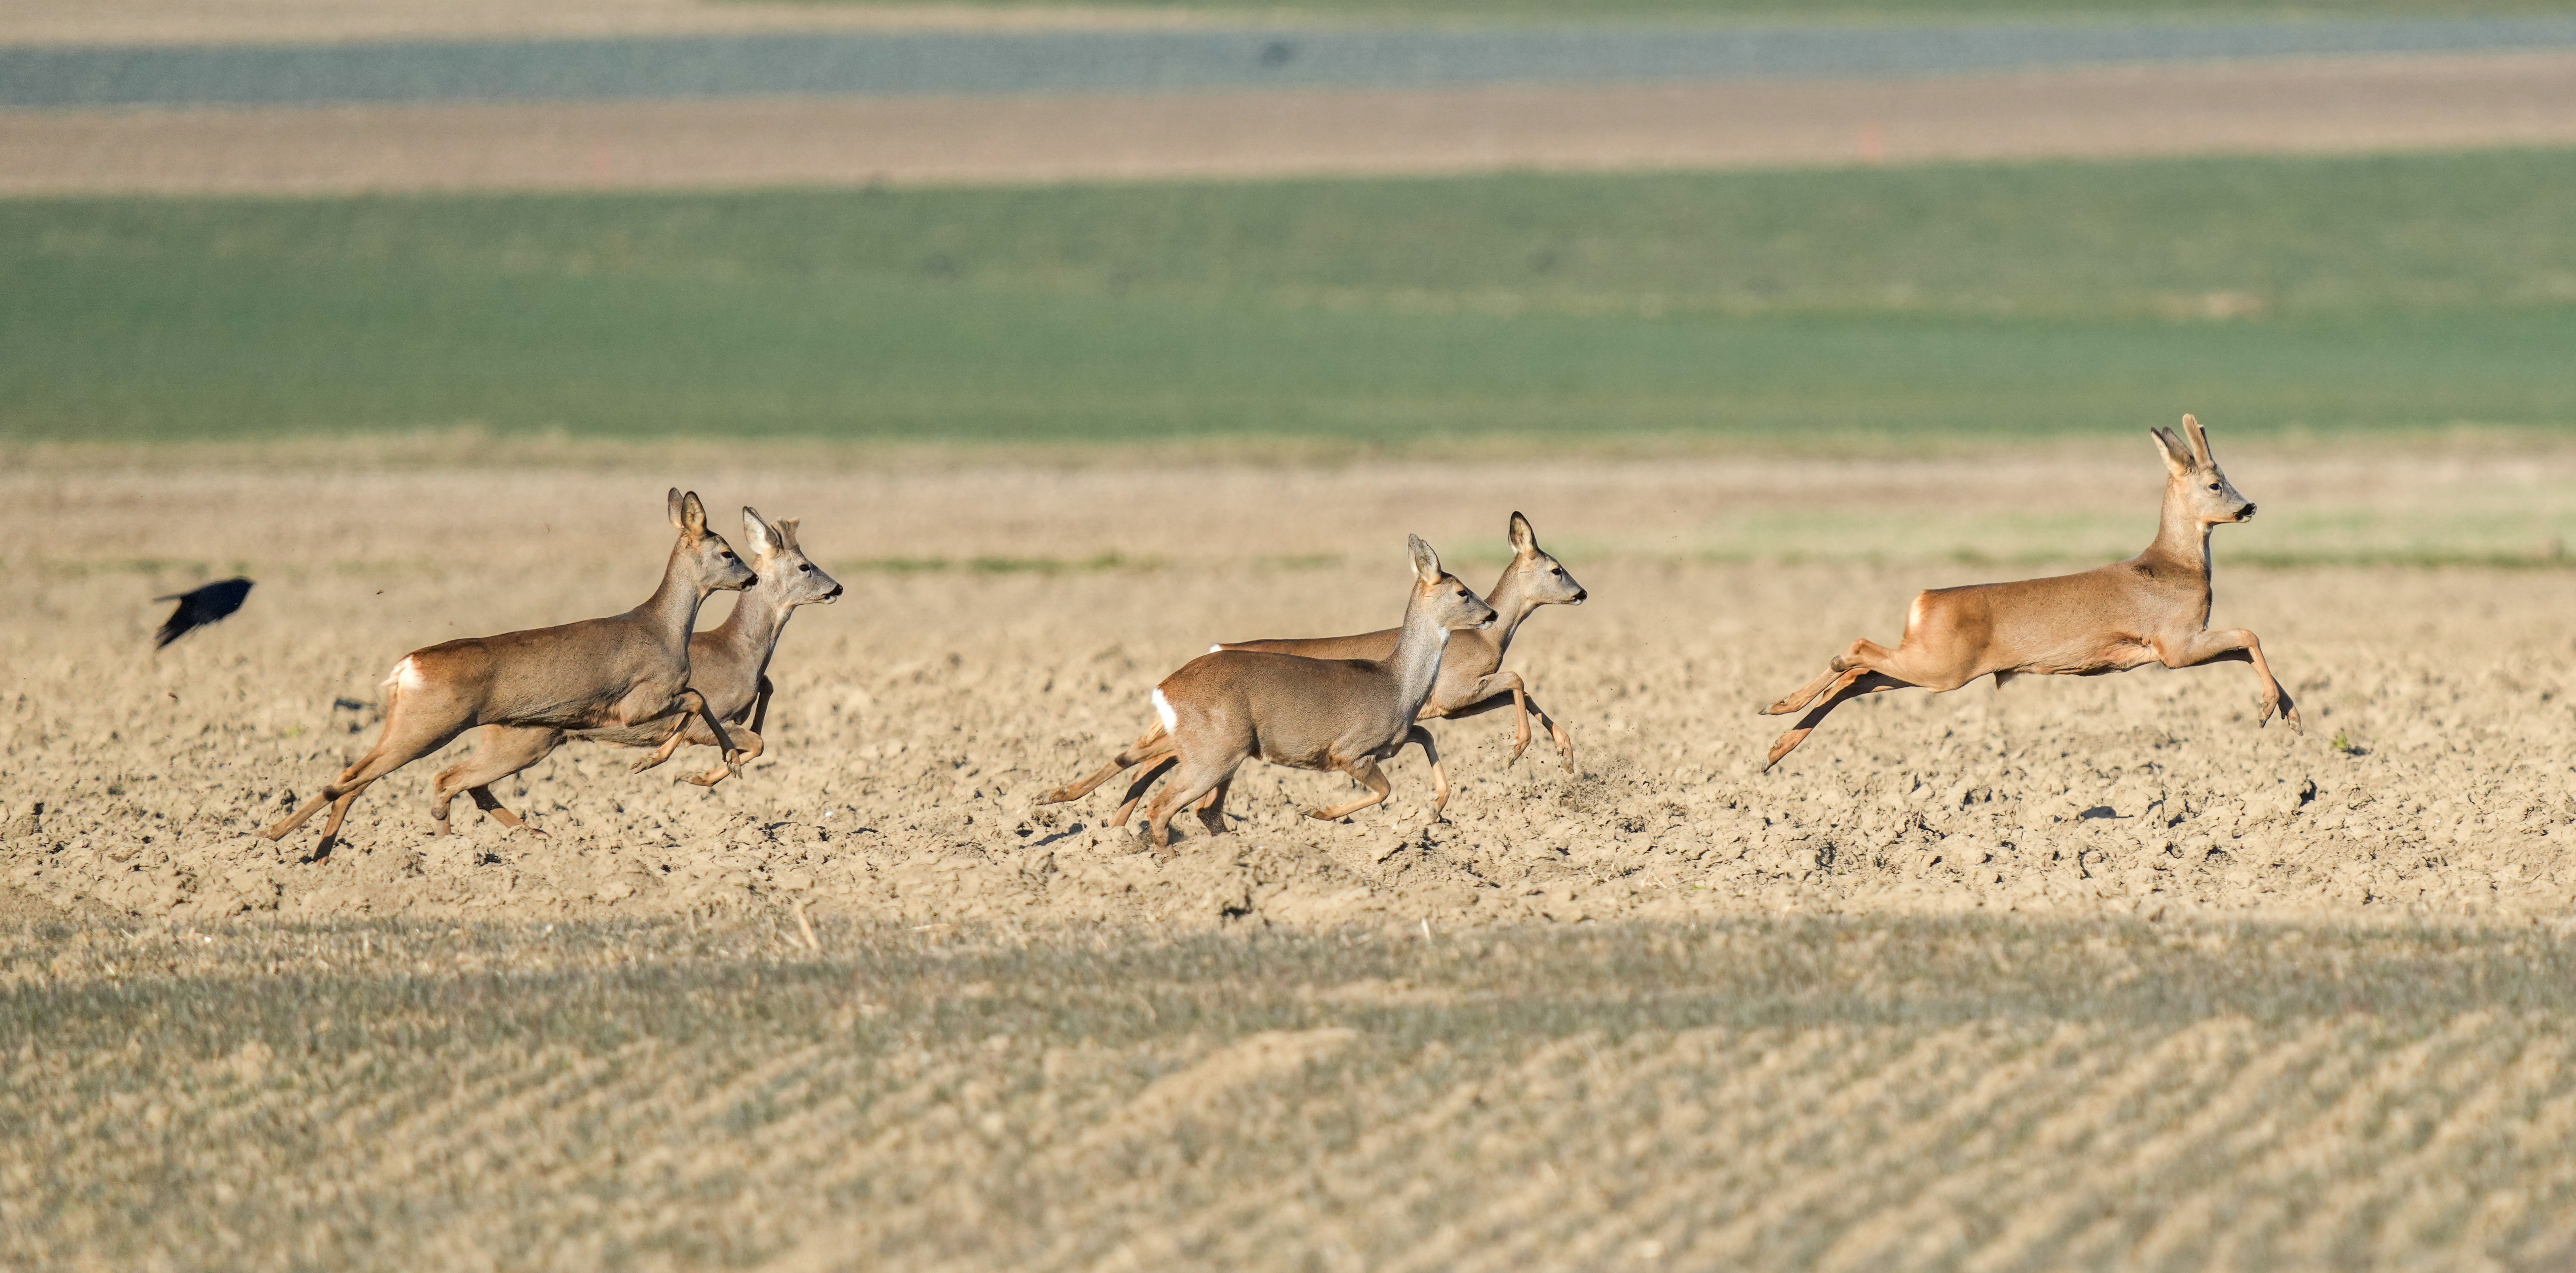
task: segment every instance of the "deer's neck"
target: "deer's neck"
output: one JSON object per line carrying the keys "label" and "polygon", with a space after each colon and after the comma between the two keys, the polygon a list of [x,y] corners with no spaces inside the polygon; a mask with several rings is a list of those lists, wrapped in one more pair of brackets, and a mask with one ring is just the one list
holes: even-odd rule
{"label": "deer's neck", "polygon": [[1526,596],[1525,580],[1517,559],[1504,573],[1486,600],[1497,616],[1493,637],[1498,654],[1506,654],[1518,627],[1538,606]]}
{"label": "deer's neck", "polygon": [[634,613],[644,621],[644,626],[667,647],[677,649],[684,658],[698,612],[709,592],[686,577],[686,560],[681,549],[675,548],[658,588]]}
{"label": "deer's neck", "polygon": [[725,647],[754,657],[765,665],[766,654],[775,645],[793,610],[756,589],[745,592],[724,621],[711,635]]}
{"label": "deer's neck", "polygon": [[1404,708],[1403,720],[1411,722],[1428,699],[1436,681],[1443,651],[1450,633],[1437,622],[1426,599],[1417,591],[1407,610],[1396,648],[1388,663],[1397,681],[1398,697]]}
{"label": "deer's neck", "polygon": [[2138,560],[2157,577],[2191,581],[2205,592],[2209,586],[2211,568],[2209,546],[2212,527],[2192,515],[2182,493],[2170,487],[2163,506],[2158,536]]}

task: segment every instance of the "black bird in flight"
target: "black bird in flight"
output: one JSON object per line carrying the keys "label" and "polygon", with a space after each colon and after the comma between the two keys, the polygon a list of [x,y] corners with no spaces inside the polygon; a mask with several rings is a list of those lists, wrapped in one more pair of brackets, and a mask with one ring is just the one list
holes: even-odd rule
{"label": "black bird in flight", "polygon": [[163,648],[193,629],[222,620],[239,609],[253,585],[253,580],[238,577],[206,584],[188,592],[155,598],[160,602],[176,601],[178,606],[156,632],[155,649]]}

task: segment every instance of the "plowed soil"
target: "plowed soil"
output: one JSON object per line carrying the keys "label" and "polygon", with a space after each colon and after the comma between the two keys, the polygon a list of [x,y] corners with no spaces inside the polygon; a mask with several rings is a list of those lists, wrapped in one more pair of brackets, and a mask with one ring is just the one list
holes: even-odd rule
{"label": "plowed soil", "polygon": [[[22,906],[97,917],[568,917],[809,913],[872,922],[1416,928],[1783,912],[2382,916],[2517,921],[2565,914],[2572,896],[2567,528],[2576,452],[2499,445],[2239,450],[2229,470],[2264,514],[2217,533],[2218,624],[2258,631],[2308,725],[2258,727],[2244,665],[1888,695],[1844,708],[1773,773],[1760,760],[1782,722],[1753,715],[1860,635],[1892,642],[1916,589],[2082,568],[2144,545],[2162,475],[2143,437],[2033,456],[1356,462],[1348,467],[779,458],[769,467],[626,454],[479,469],[348,467],[330,455],[188,467],[27,458],[4,478],[23,530],[6,550],[20,598],[0,619],[5,665],[6,885]],[[442,640],[618,611],[650,592],[667,548],[662,483],[676,470],[715,504],[804,517],[806,544],[850,589],[785,632],[766,757],[710,792],[671,781],[709,756],[630,776],[631,752],[572,746],[504,790],[550,837],[513,836],[466,813],[459,837],[430,838],[424,790],[441,761],[414,763],[364,796],[336,852],[249,835],[365,750],[378,726],[378,684],[404,652]],[[1404,535],[1423,532],[1479,587],[1496,574],[1512,509],[1524,509],[1595,600],[1531,617],[1510,660],[1579,745],[1571,771],[1544,747],[1507,766],[1508,713],[1437,725],[1458,794],[1435,823],[1418,753],[1394,765],[1395,800],[1335,825],[1297,816],[1347,783],[1254,764],[1235,788],[1232,833],[1187,838],[1165,863],[1104,822],[1119,788],[1046,810],[1032,803],[1146,727],[1153,682],[1216,640],[1365,630],[1394,622],[1405,594]],[[243,612],[154,656],[152,597],[236,572],[259,580]]]}

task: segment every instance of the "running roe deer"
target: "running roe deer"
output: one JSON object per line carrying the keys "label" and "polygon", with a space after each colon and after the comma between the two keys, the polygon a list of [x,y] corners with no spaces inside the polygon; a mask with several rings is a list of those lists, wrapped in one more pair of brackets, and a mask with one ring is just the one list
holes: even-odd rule
{"label": "running roe deer", "polygon": [[[1507,764],[1516,763],[1532,740],[1530,717],[1536,715],[1570,770],[1575,759],[1569,734],[1529,698],[1520,675],[1499,670],[1519,625],[1541,605],[1583,605],[1589,595],[1553,556],[1541,549],[1526,516],[1514,511],[1508,527],[1515,556],[1486,599],[1498,618],[1493,628],[1455,633],[1443,653],[1438,678],[1419,715],[1422,720],[1468,717],[1510,705],[1516,708],[1515,745]],[[1210,650],[1249,650],[1330,659],[1390,659],[1404,629],[1396,628],[1348,637],[1262,640],[1218,644]],[[1079,781],[1050,794],[1045,804],[1076,799],[1134,765],[1161,761],[1172,754],[1158,723],[1108,765]],[[1147,784],[1131,786],[1128,799],[1104,825],[1123,827]]]}
{"label": "running roe deer", "polygon": [[[710,787],[763,753],[761,733],[773,687],[764,673],[795,607],[836,601],[844,589],[806,556],[798,540],[799,519],[781,519],[774,527],[748,506],[741,511],[755,579],[720,626],[694,634],[689,641],[689,685],[705,699],[709,714],[729,724],[729,743],[740,754],[686,781]],[[637,724],[571,731],[551,726],[488,724],[477,729],[474,752],[464,762],[438,775],[437,787],[451,794],[459,777],[474,780],[466,790],[478,807],[508,827],[543,835],[500,804],[489,785],[540,762],[567,738],[658,749],[637,767],[646,770],[668,758],[676,744],[720,745],[700,715],[690,715]],[[445,829],[448,799],[442,794],[433,807],[434,820]]]}
{"label": "running roe deer", "polygon": [[1761,713],[1778,716],[1816,705],[1771,747],[1765,770],[1794,750],[1837,704],[1865,694],[1915,686],[1943,692],[1991,674],[1999,685],[2015,674],[2100,675],[2156,662],[2175,669],[2219,661],[2249,661],[2261,687],[2260,726],[2278,710],[2294,729],[2301,724],[2296,707],[2269,669],[2256,635],[2248,630],[2207,631],[2212,603],[2210,537],[2214,525],[2251,520],[2257,507],[2238,493],[2217,465],[2200,422],[2184,415],[2189,444],[2165,429],[2151,431],[2170,473],[2157,538],[2138,557],[2074,575],[1924,591],[1914,599],[1897,649],[1859,639],[1819,677]]}
{"label": "running roe deer", "polygon": [[[1167,735],[1168,757],[1141,780],[1144,785],[1176,766],[1179,773],[1148,808],[1148,830],[1157,849],[1169,855],[1169,823],[1176,810],[1208,798],[1196,811],[1211,835],[1224,833],[1223,804],[1236,769],[1252,755],[1285,767],[1343,771],[1370,791],[1347,805],[1305,811],[1308,817],[1332,821],[1382,802],[1392,790],[1377,764],[1410,743],[1420,744],[1433,767],[1436,812],[1445,806],[1448,790],[1430,734],[1415,722],[1438,678],[1444,648],[1453,631],[1490,628],[1495,610],[1442,568],[1434,550],[1417,536],[1409,540],[1415,575],[1397,645],[1386,659],[1317,659],[1260,651],[1217,650],[1200,656],[1159,683],[1151,697]],[[1040,800],[1042,804],[1073,798],[1058,792]]]}
{"label": "running roe deer", "polygon": [[[375,747],[295,813],[260,833],[272,842],[295,830],[326,803],[332,810],[320,844],[330,846],[355,799],[367,786],[410,761],[434,752],[471,727],[493,723],[567,730],[641,724],[687,713],[703,717],[717,739],[729,738],[698,692],[690,688],[690,637],[699,607],[712,591],[745,589],[756,578],[721,537],[708,530],[701,500],[673,488],[667,502],[670,520],[680,531],[659,587],[643,604],[623,614],[547,628],[451,641],[414,651],[396,664],[383,686],[387,696],[384,729]],[[434,789],[433,815],[440,833],[447,833],[446,809],[455,792],[483,784],[466,765],[442,773]],[[721,744],[730,758],[738,754],[729,740]]]}
{"label": "running roe deer", "polygon": [[[1520,758],[1533,739],[1529,717],[1537,715],[1569,770],[1574,763],[1570,735],[1529,699],[1520,675],[1500,670],[1518,628],[1540,605],[1582,605],[1589,595],[1553,556],[1542,550],[1525,515],[1513,512],[1507,528],[1515,556],[1485,600],[1498,616],[1493,628],[1457,633],[1444,650],[1438,679],[1420,719],[1456,719],[1510,706],[1516,709],[1515,744],[1507,766]],[[1390,629],[1349,637],[1301,639],[1271,639],[1220,644],[1216,649],[1266,651],[1315,658],[1385,659],[1391,656],[1403,629]]]}

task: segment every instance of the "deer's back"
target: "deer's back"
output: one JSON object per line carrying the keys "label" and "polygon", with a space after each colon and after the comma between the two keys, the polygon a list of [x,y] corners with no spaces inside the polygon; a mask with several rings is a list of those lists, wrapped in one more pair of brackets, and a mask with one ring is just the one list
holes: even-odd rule
{"label": "deer's back", "polygon": [[[1403,630],[1396,628],[1344,637],[1267,640],[1225,644],[1224,650],[1276,653],[1315,659],[1368,660],[1382,663],[1392,659]],[[1433,698],[1434,703],[1446,703],[1451,693],[1463,694],[1471,686],[1500,668],[1503,651],[1490,631],[1467,629],[1451,633],[1445,646]]]}
{"label": "deer's back", "polygon": [[1412,711],[1396,700],[1398,685],[1393,672],[1382,663],[1368,660],[1310,658],[1267,651],[1222,650],[1201,656],[1164,679],[1157,689],[1176,714],[1174,734],[1185,742],[1240,744],[1274,764],[1323,769],[1337,748],[1345,755],[1385,747],[1402,738],[1412,725]]}
{"label": "deer's back", "polygon": [[1908,640],[1981,651],[1981,668],[2074,674],[2136,666],[2145,640],[2170,627],[2187,602],[2171,588],[2144,576],[2127,562],[2069,575],[1931,590],[1921,594],[1909,619]]}
{"label": "deer's back", "polygon": [[[674,694],[684,683],[685,670],[621,616],[446,642],[413,652],[404,662],[423,691],[452,696],[480,723],[538,724],[578,730],[608,721],[617,704],[642,689],[659,689],[666,681]],[[404,694],[415,692],[398,671]]]}
{"label": "deer's back", "polygon": [[1223,650],[1282,654],[1313,659],[1336,660],[1370,660],[1383,662],[1391,657],[1401,635],[1401,629],[1387,629],[1381,631],[1337,637],[1290,639],[1268,639],[1224,644]]}

